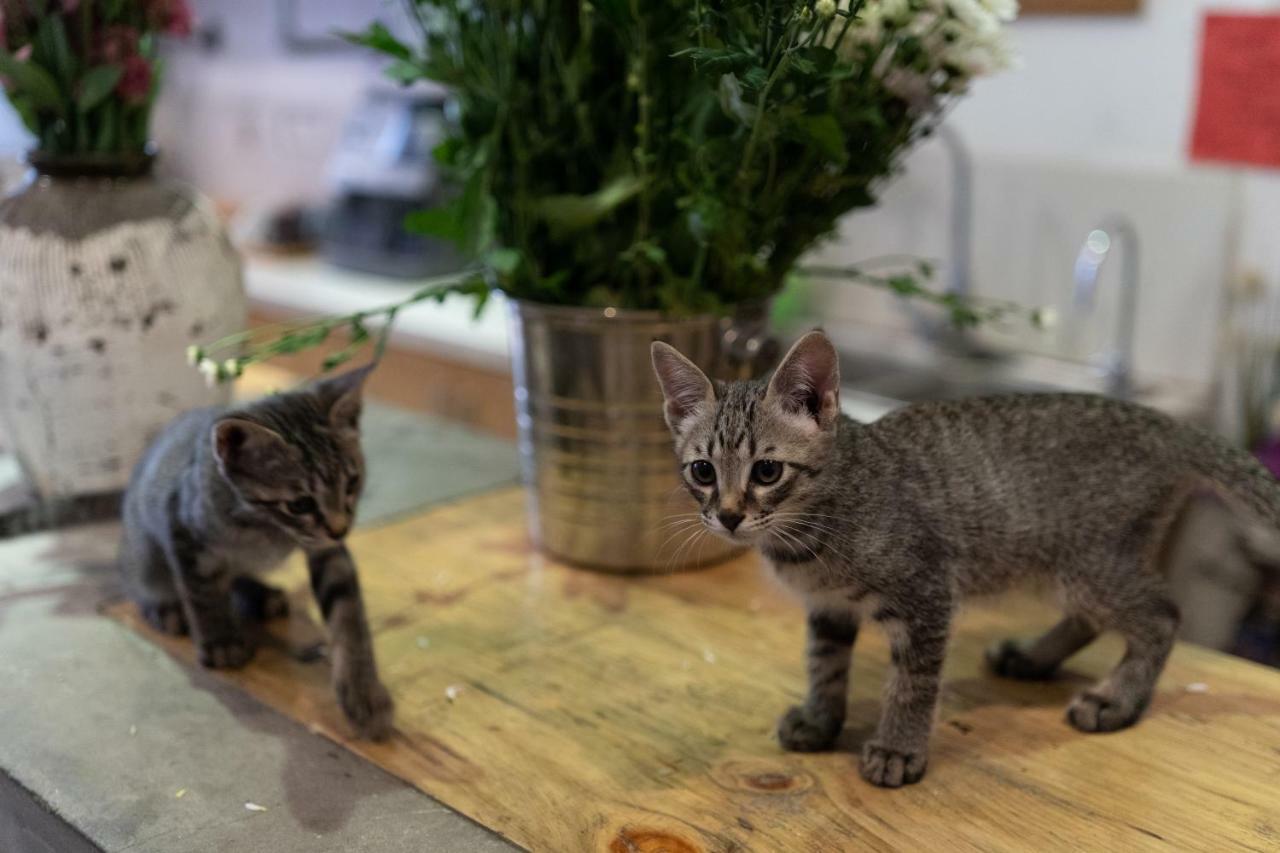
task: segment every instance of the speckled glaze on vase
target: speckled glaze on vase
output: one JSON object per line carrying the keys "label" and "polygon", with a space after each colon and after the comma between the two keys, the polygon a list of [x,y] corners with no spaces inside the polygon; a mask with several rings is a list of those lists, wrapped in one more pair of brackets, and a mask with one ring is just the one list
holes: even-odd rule
{"label": "speckled glaze on vase", "polygon": [[152,157],[44,160],[33,154],[28,178],[0,203],[0,410],[7,447],[15,452],[35,494],[44,501],[121,490],[126,484],[132,467],[153,435],[178,412],[228,400],[229,389],[209,386],[185,361],[187,346],[209,342],[244,328],[245,301],[240,262],[210,204],[191,187],[151,176]]}

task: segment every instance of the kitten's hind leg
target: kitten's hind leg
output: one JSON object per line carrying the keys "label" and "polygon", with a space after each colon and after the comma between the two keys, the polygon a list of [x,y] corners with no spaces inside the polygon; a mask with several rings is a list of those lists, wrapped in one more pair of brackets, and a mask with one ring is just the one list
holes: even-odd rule
{"label": "kitten's hind leg", "polygon": [[1149,704],[1154,687],[1172,647],[1179,622],[1178,607],[1162,594],[1154,594],[1137,605],[1113,614],[1105,626],[1119,631],[1126,640],[1126,651],[1122,660],[1102,682],[1076,696],[1068,708],[1067,720],[1076,729],[1088,733],[1116,731],[1134,724]]}
{"label": "kitten's hind leg", "polygon": [[1057,671],[1061,663],[1094,640],[1098,633],[1095,627],[1079,615],[1068,615],[1044,634],[1030,642],[1022,642],[1012,639],[1007,639],[987,651],[986,660],[991,671],[1002,677],[1023,680],[1041,680],[1051,678]]}
{"label": "kitten's hind leg", "polygon": [[188,624],[174,580],[163,551],[142,531],[126,521],[119,556],[119,566],[128,596],[135,602],[142,617],[153,629],[170,635],[181,636],[188,633]]}
{"label": "kitten's hind leg", "polygon": [[289,613],[289,600],[284,591],[250,576],[237,576],[232,582],[231,591],[233,607],[237,615],[244,621],[261,622],[287,617]]}

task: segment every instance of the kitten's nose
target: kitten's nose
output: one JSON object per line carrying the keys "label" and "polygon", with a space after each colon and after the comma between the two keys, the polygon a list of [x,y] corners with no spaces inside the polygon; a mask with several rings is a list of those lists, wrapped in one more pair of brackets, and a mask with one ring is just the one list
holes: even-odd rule
{"label": "kitten's nose", "polygon": [[718,520],[728,531],[732,532],[737,528],[744,518],[744,514],[725,511],[720,511],[717,515]]}

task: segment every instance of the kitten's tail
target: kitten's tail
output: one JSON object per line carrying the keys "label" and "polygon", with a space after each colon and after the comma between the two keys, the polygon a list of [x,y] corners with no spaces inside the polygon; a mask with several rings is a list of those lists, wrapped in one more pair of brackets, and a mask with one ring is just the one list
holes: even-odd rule
{"label": "kitten's tail", "polygon": [[0,513],[0,540],[56,528],[117,519],[120,513],[123,491],[86,494],[52,501],[39,501]]}
{"label": "kitten's tail", "polygon": [[1256,566],[1280,578],[1280,481],[1252,455],[1206,433],[1197,433],[1192,460],[1192,466],[1225,494],[1231,503],[1241,505],[1248,516],[1239,520],[1237,531],[1238,543]]}

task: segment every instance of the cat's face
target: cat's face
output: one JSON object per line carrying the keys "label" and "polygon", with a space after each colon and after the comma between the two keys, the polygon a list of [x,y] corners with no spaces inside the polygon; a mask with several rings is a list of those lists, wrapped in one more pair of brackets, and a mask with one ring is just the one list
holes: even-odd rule
{"label": "cat's face", "polygon": [[824,334],[813,332],[801,339],[786,356],[769,382],[740,382],[715,386],[694,364],[664,342],[652,345],[654,368],[664,391],[666,420],[674,437],[684,485],[699,503],[702,523],[718,535],[737,543],[759,545],[771,541],[784,547],[808,523],[803,512],[815,495],[817,476],[829,460],[837,429],[839,374],[836,352]]}
{"label": "cat's face", "polygon": [[362,384],[368,368],[321,382],[307,390],[270,397],[242,411],[229,414],[214,425],[212,439],[219,469],[247,506],[294,537],[305,548],[315,549],[335,545],[345,538],[353,524],[364,479],[364,461],[360,446],[359,429]]}

